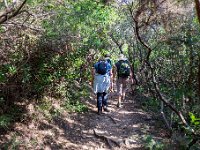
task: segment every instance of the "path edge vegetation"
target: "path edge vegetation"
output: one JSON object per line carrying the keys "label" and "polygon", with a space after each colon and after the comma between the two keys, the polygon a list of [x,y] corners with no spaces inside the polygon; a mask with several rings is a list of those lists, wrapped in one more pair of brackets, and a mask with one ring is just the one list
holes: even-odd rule
{"label": "path edge vegetation", "polygon": [[[143,2],[139,1],[118,5],[114,2],[108,1],[82,1],[73,3],[69,0],[58,2],[50,1],[47,3],[40,1],[35,2],[26,0],[22,1],[12,2],[5,0],[1,9],[0,18],[1,48],[2,50],[0,72],[1,90],[0,101],[1,105],[0,110],[0,125],[7,129],[9,123],[16,119],[9,113],[25,113],[15,105],[18,101],[30,103],[32,100],[41,101],[46,95],[60,99],[64,99],[64,106],[68,107],[78,107],[80,112],[88,109],[78,101],[73,101],[74,99],[78,100],[82,97],[89,97],[88,93],[91,76],[89,72],[92,65],[102,53],[109,51],[113,56],[115,61],[118,53],[123,53],[129,56],[138,86],[137,90],[149,93],[156,100],[160,100],[161,113],[166,125],[172,134],[175,130],[170,122],[178,123],[178,127],[184,128],[185,137],[190,137],[189,144],[185,147],[189,149],[199,142],[199,114],[200,110],[193,105],[198,106],[200,98],[200,54],[197,49],[198,47],[200,16],[199,0],[193,0],[196,16],[187,16],[183,23],[184,27],[180,24],[176,22],[177,27],[183,28],[177,36],[172,35],[176,33],[169,28],[171,21],[165,24],[162,19],[169,15],[175,16],[180,18],[183,17],[176,12],[165,14],[162,10],[167,2],[166,0],[153,2],[148,0]],[[158,77],[163,76],[168,70],[160,70],[158,60],[154,55],[166,55],[158,58],[166,58],[166,62],[172,56],[171,61],[174,61],[173,57],[179,57],[180,62],[183,56],[188,63],[183,64],[177,61],[185,72],[182,72],[181,77],[173,78],[177,82],[172,82],[167,86],[168,79],[164,80],[165,84],[161,84]],[[170,53],[158,52],[159,41],[164,43],[166,49],[173,47],[180,48],[175,45],[182,44],[184,50],[179,52],[186,53],[184,56]],[[156,21],[163,25],[155,32],[151,32],[152,26],[156,25]],[[190,4],[186,1],[176,3],[177,7],[184,7]],[[177,95],[172,95],[168,93],[172,84]],[[124,32],[124,28],[132,30],[132,33]],[[169,114],[175,113],[177,117],[170,118]],[[180,111],[186,104],[188,109],[184,108],[184,112]],[[151,39],[143,38],[146,33]],[[161,18],[157,17],[159,13],[163,13]],[[187,86],[189,87],[188,94],[182,94],[187,91]],[[189,17],[193,18],[191,26]],[[182,100],[187,102],[181,106]],[[165,41],[159,40],[159,35]],[[172,112],[166,110],[166,105]],[[164,32],[157,35],[157,31]],[[79,92],[75,92],[74,88],[79,90]],[[153,39],[158,38],[158,43]],[[150,83],[145,83],[145,80],[150,81]],[[183,87],[183,91],[177,91]],[[170,33],[171,38],[166,35]],[[176,70],[182,70],[175,68],[172,72]],[[123,21],[119,20],[119,15]],[[191,27],[191,31],[186,29]],[[177,100],[175,103],[171,99]],[[55,27],[60,24],[59,28]],[[117,10],[120,14],[116,14]],[[151,15],[143,15],[146,13]],[[176,96],[181,93],[181,96]],[[16,106],[16,109],[12,106]],[[9,108],[13,107],[13,110]]]}

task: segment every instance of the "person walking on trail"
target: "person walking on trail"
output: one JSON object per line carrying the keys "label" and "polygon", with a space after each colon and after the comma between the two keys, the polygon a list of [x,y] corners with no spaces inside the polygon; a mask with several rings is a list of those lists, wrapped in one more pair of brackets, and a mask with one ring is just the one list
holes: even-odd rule
{"label": "person walking on trail", "polygon": [[127,86],[131,79],[131,84],[133,83],[132,72],[130,67],[130,63],[126,57],[122,54],[121,55],[120,53],[119,58],[115,65],[116,66],[117,78],[116,84],[117,86],[118,100],[117,107],[121,107],[121,102],[125,100],[125,96],[126,92],[128,86]]}
{"label": "person walking on trail", "polygon": [[109,60],[107,56],[103,57],[105,58],[99,60],[98,62],[94,64],[93,75],[93,83],[94,93],[97,94],[97,102],[98,114],[100,114],[102,113],[102,109],[107,112],[109,112],[108,105],[108,96],[107,96],[110,89],[111,84],[112,72],[112,67],[110,63],[110,58]]}

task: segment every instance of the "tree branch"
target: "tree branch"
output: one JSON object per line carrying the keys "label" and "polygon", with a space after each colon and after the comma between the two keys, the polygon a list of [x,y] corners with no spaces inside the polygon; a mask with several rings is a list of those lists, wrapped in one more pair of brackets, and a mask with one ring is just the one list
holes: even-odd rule
{"label": "tree branch", "polygon": [[137,38],[142,45],[146,48],[147,48],[148,52],[146,58],[147,59],[144,61],[148,61],[152,50],[151,51],[151,47],[150,49],[149,47],[142,39],[139,33],[139,28],[138,19],[139,15],[143,12],[140,11],[137,11],[136,15],[134,17],[132,9],[133,8],[129,8],[130,13],[133,20],[135,24],[135,28],[134,28],[136,35]]}
{"label": "tree branch", "polygon": [[166,124],[168,129],[171,130],[172,130],[172,129],[166,117],[164,112],[164,108],[163,101],[161,101],[161,107],[160,111],[163,118]]}
{"label": "tree branch", "polygon": [[124,54],[123,53],[123,49],[122,51],[123,42],[122,44],[117,41],[114,37],[112,33],[108,36],[110,36],[112,40],[118,47],[120,51],[120,53]]}
{"label": "tree branch", "polygon": [[8,5],[7,0],[4,0],[4,5],[5,3],[6,8],[8,8]]}
{"label": "tree branch", "polygon": [[16,16],[20,13],[20,11],[23,7],[25,4],[27,0],[24,0],[22,4],[18,7],[19,8],[15,10],[13,6],[9,8],[8,7],[4,13],[0,15],[0,24],[1,24],[12,18]]}
{"label": "tree branch", "polygon": [[[152,76],[151,76],[154,87],[159,99],[167,106],[173,111],[177,114],[183,124],[191,129],[190,127],[184,118],[181,112],[181,111],[176,110],[176,108],[168,102],[168,101],[161,93],[158,85],[154,74],[155,74],[154,71],[153,66],[152,68],[150,61],[149,63],[149,58],[152,51],[152,49],[148,44],[143,41],[140,35],[139,30],[138,21],[139,23],[138,18],[142,12],[140,11],[142,10],[138,10],[135,16],[134,17],[132,8],[129,8],[129,10],[131,14],[131,16],[135,24],[135,30],[136,36],[140,43],[146,48],[147,48],[148,51],[145,62],[150,69],[151,73]],[[194,132],[193,130],[190,131]]]}

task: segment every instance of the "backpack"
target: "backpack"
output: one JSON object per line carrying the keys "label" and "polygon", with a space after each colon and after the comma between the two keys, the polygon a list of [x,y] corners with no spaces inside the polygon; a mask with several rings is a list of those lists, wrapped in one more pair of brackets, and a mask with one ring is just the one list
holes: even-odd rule
{"label": "backpack", "polygon": [[112,67],[112,63],[110,59],[106,59],[106,60]]}
{"label": "backpack", "polygon": [[122,77],[125,78],[129,76],[130,76],[130,66],[127,60],[120,60],[119,62],[118,73],[118,77]]}
{"label": "backpack", "polygon": [[107,72],[107,61],[100,61],[98,65],[97,73],[103,75],[105,75]]}

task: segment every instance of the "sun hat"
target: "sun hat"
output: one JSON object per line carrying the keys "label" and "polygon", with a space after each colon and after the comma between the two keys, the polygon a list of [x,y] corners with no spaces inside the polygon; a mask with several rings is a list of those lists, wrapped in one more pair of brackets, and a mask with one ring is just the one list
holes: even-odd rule
{"label": "sun hat", "polygon": [[127,58],[122,54],[120,54],[118,59],[121,60],[127,60]]}
{"label": "sun hat", "polygon": [[104,59],[107,60],[105,59],[110,59],[110,53],[109,55],[108,53],[104,55]]}

